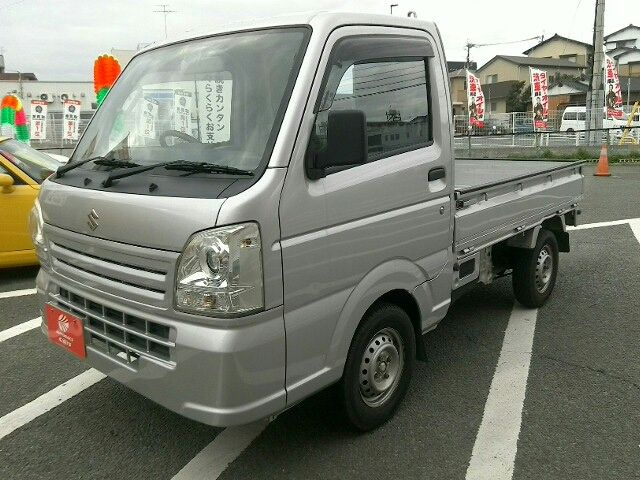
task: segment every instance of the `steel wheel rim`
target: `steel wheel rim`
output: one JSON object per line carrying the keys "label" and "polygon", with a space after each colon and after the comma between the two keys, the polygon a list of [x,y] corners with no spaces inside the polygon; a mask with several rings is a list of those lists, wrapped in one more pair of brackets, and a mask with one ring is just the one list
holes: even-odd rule
{"label": "steel wheel rim", "polygon": [[536,263],[536,271],[535,280],[536,288],[539,293],[544,293],[549,287],[553,273],[554,264],[553,260],[553,256],[548,246],[544,246],[540,251]]}
{"label": "steel wheel rim", "polygon": [[397,388],[404,368],[404,347],[402,338],[394,328],[384,328],[375,334],[365,348],[361,361],[359,376],[359,387],[361,398],[366,405],[374,408],[383,405],[393,394]]}

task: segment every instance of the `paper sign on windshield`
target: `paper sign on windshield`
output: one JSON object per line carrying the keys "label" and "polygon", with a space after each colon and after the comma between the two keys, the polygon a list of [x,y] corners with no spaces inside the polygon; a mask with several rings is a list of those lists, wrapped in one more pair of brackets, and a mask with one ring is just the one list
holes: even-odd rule
{"label": "paper sign on windshield", "polygon": [[232,88],[232,80],[228,79],[218,79],[216,80],[197,81],[197,92],[200,139],[201,143],[217,143],[230,141]]}
{"label": "paper sign on windshield", "polygon": [[185,90],[175,90],[174,95],[174,121],[175,129],[181,132],[191,134],[191,121],[192,99],[192,93]]}
{"label": "paper sign on windshield", "polygon": [[156,139],[156,123],[158,119],[158,102],[154,100],[149,100],[145,98],[141,102],[140,107],[139,126],[138,130],[141,136],[147,138]]}

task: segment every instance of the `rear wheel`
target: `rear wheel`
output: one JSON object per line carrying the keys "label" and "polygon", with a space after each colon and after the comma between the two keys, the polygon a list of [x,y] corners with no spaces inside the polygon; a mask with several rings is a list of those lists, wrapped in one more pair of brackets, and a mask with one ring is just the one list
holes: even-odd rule
{"label": "rear wheel", "polygon": [[415,361],[415,337],[412,324],[407,313],[396,305],[385,303],[381,303],[368,312],[353,338],[347,359],[341,385],[341,391],[344,407],[350,423],[360,430],[365,431],[372,430],[387,421],[393,414],[405,395],[409,384]]}
{"label": "rear wheel", "polygon": [[513,286],[516,299],[525,306],[535,308],[542,306],[550,296],[555,285],[558,269],[558,244],[555,235],[547,230],[542,230],[539,234],[535,248],[531,250],[520,250],[516,256],[513,271]]}

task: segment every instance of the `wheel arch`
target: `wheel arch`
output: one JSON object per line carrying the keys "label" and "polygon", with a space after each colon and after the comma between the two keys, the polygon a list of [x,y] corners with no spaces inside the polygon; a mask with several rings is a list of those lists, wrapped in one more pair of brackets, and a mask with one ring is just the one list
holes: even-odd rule
{"label": "wheel arch", "polygon": [[327,366],[343,369],[351,343],[356,331],[366,314],[372,307],[381,302],[387,302],[395,304],[404,309],[410,317],[416,336],[416,354],[419,359],[423,359],[425,355],[422,339],[422,319],[426,317],[433,307],[433,302],[428,290],[415,288],[425,281],[424,272],[411,261],[404,259],[394,259],[377,267],[366,275],[353,290],[347,299],[341,313],[332,337],[331,346],[327,356]]}
{"label": "wheel arch", "polygon": [[542,227],[554,234],[558,243],[559,252],[569,253],[570,249],[569,235],[566,229],[566,221],[564,215],[557,215],[542,222]]}
{"label": "wheel arch", "polygon": [[417,301],[414,295],[406,290],[402,289],[396,289],[388,292],[381,296],[370,308],[374,307],[380,303],[390,303],[399,307],[405,311],[410,318],[414,331],[416,343],[416,359],[426,361],[426,352],[422,336],[422,320],[423,316]]}

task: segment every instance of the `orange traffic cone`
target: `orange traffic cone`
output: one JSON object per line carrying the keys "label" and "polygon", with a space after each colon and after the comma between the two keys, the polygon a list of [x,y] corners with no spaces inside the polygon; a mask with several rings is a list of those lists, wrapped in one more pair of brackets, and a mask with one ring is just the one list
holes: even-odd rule
{"label": "orange traffic cone", "polygon": [[611,176],[611,172],[609,171],[608,154],[608,148],[607,144],[603,144],[601,150],[599,161],[596,170],[594,174],[596,176]]}

